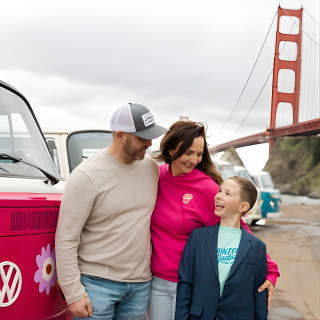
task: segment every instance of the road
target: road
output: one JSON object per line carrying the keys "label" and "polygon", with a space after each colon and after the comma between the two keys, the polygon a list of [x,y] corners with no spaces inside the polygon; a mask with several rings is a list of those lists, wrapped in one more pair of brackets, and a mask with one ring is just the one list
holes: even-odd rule
{"label": "road", "polygon": [[252,229],[256,235],[266,243],[268,252],[272,258],[279,266],[281,276],[278,281],[269,313],[268,320],[320,320],[320,205],[292,204],[284,204],[280,207],[283,214],[277,219],[269,219],[264,226],[253,226]]}

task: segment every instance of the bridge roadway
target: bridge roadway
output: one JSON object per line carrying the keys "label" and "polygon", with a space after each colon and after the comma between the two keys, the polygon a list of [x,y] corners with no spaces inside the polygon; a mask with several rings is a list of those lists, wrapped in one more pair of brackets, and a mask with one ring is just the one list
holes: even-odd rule
{"label": "bridge roadway", "polygon": [[237,148],[247,146],[268,142],[277,138],[287,136],[295,136],[314,135],[320,133],[320,118],[294,124],[273,129],[267,129],[266,131],[244,137],[237,139],[212,147],[211,152],[218,152],[226,150],[231,147]]}

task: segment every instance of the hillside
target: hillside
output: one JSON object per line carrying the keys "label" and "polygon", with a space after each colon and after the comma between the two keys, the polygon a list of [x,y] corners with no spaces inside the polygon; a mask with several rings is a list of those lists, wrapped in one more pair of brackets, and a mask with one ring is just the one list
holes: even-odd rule
{"label": "hillside", "polygon": [[265,170],[271,173],[275,185],[283,193],[308,196],[320,198],[320,137],[314,136],[308,137],[290,137],[282,138],[277,140],[267,163],[264,169]]}
{"label": "hillside", "polygon": [[233,165],[244,166],[244,165],[236,150],[234,148],[230,148],[224,152],[221,158],[221,160],[223,160],[232,163]]}

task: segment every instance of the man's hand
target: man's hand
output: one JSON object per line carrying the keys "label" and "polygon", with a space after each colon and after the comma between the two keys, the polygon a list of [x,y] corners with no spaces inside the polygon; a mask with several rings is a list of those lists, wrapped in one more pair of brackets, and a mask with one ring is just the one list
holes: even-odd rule
{"label": "man's hand", "polygon": [[270,308],[271,304],[272,297],[274,289],[274,287],[271,281],[267,280],[265,280],[265,281],[258,289],[259,292],[263,292],[266,288],[268,291],[268,309]]}
{"label": "man's hand", "polygon": [[72,313],[73,317],[89,317],[93,315],[93,309],[92,305],[88,296],[87,296],[83,298],[70,304],[68,307],[70,312]]}

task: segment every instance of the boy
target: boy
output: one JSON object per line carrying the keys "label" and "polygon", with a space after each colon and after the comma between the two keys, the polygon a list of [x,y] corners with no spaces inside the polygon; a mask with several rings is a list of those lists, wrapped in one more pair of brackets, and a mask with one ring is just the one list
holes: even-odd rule
{"label": "boy", "polygon": [[226,319],[267,320],[267,292],[258,292],[259,286],[264,282],[267,268],[266,253],[266,246],[262,241],[250,234],[240,226],[240,217],[250,210],[256,201],[257,193],[255,186],[247,179],[240,177],[232,177],[225,180],[220,187],[215,199],[215,214],[221,218],[220,225],[197,229],[193,231],[187,243],[182,256],[179,269],[179,281],[177,291],[176,313],[175,320],[192,319],[211,319],[222,320]]}

